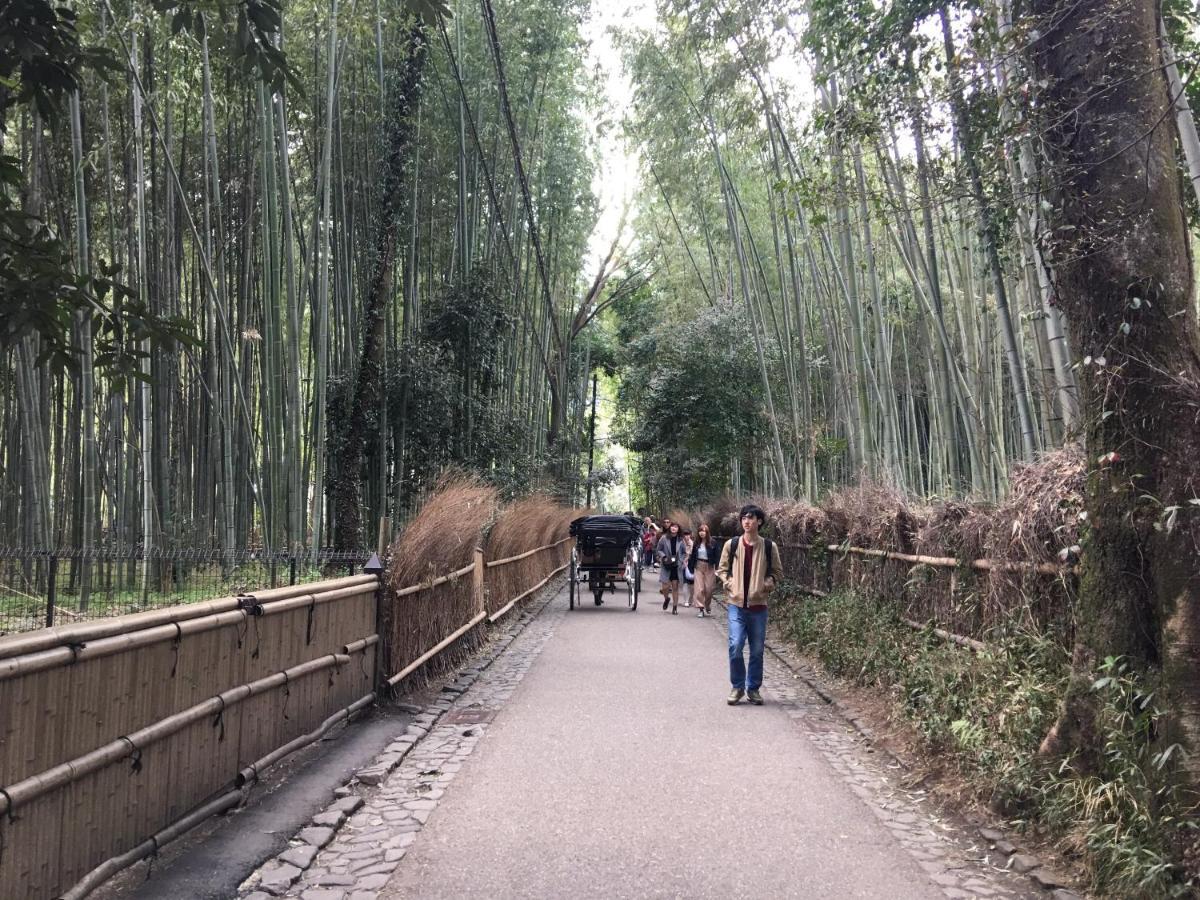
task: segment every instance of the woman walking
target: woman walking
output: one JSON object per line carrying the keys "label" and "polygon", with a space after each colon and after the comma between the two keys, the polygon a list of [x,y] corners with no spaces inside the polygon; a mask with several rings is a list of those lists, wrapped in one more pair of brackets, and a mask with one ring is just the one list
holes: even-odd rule
{"label": "woman walking", "polygon": [[641,549],[643,554],[642,567],[649,569],[654,565],[654,552],[658,537],[658,527],[649,515],[643,518],[642,544]]}
{"label": "woman walking", "polygon": [[711,605],[715,582],[716,565],[719,561],[721,547],[720,542],[714,539],[707,524],[701,524],[697,530],[696,537],[688,561],[688,565],[693,575],[692,595],[695,605],[700,608],[698,616],[702,618],[711,614]]}
{"label": "woman walking", "polygon": [[692,573],[687,565],[687,561],[690,557],[693,546],[693,537],[690,529],[682,527],[683,551],[681,555],[681,565],[682,584],[681,591],[685,598],[684,606],[690,608],[693,604],[693,584]]}
{"label": "woman walking", "polygon": [[685,561],[685,546],[679,523],[672,521],[658,543],[655,554],[660,566],[659,573],[660,591],[664,597],[662,608],[665,612],[670,605],[673,614],[677,615],[683,565]]}

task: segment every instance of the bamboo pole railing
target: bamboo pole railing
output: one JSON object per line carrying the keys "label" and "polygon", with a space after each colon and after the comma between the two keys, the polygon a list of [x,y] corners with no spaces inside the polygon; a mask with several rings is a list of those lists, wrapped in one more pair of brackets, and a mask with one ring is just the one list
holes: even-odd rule
{"label": "bamboo pole railing", "polygon": [[[970,569],[983,572],[1020,572],[1056,576],[1077,576],[1080,570],[1077,564],[1034,563],[1023,561],[1014,561],[983,559],[963,560],[952,557],[941,557],[857,547],[844,544],[823,544],[801,543],[797,544],[778,544],[783,549],[825,552],[890,560],[947,569]],[[922,623],[905,617],[904,623],[915,630],[928,630],[941,639],[976,652],[988,650],[987,644],[974,638],[958,634],[930,623]],[[829,597],[829,593],[808,585],[797,585],[797,589],[806,594],[824,599]]]}
{"label": "bamboo pole railing", "polygon": [[572,540],[569,536],[562,540],[526,551],[520,554],[500,559],[488,561],[484,564],[488,568],[492,568],[508,564],[525,559],[545,550],[552,549]]}
{"label": "bamboo pole railing", "polygon": [[832,553],[849,554],[907,562],[911,564],[953,569],[968,568],[980,571],[1026,572],[1051,575],[1077,575],[1079,571],[1078,565],[1063,565],[1052,563],[1034,563],[1022,561],[1010,561],[983,559],[963,560],[951,557],[940,557],[911,554],[838,544],[779,544],[783,549],[818,550]]}
{"label": "bamboo pole railing", "polygon": [[[28,768],[39,755],[51,757],[32,771],[0,786],[0,868],[35,873],[29,885],[15,896],[58,895],[81,899],[117,872],[208,818],[241,802],[245,788],[268,767],[325,735],[329,729],[377,700],[375,685],[396,685],[484,622],[494,623],[567,568],[558,565],[531,587],[523,589],[490,616],[484,601],[484,573],[563,547],[569,537],[509,557],[486,561],[480,548],[469,566],[393,592],[392,598],[408,597],[474,575],[475,612],[460,626],[384,681],[370,676],[380,660],[378,628],[378,575],[366,574],[227,597],[201,603],[75,624],[0,639],[0,705],[32,712],[31,702],[67,701],[76,686],[89,685],[91,704],[104,713],[112,703],[136,704],[123,718],[101,715],[62,749],[79,748],[55,759],[55,749],[41,741],[35,748],[8,747]],[[92,794],[97,779],[119,785],[143,766],[143,753],[152,776],[138,775],[139,793],[125,806],[104,808],[112,832],[99,841],[62,827],[60,848],[40,830],[62,820],[56,810],[72,790]],[[189,742],[214,740],[227,719],[236,738],[221,754],[227,761],[254,759],[220,783],[206,781],[226,763],[210,758],[203,773],[167,760],[212,756]],[[137,804],[176,793],[192,799],[168,819]],[[145,697],[107,695],[120,689],[129,691],[131,666],[142,670],[142,684],[164,686]],[[186,683],[214,684],[213,693],[175,709],[162,704],[195,695],[195,685],[181,691],[172,686]],[[280,720],[272,711],[298,690],[303,713]],[[77,809],[68,820],[96,824],[97,816]],[[20,726],[7,736],[36,733],[32,720]],[[360,667],[350,662],[373,655],[376,663]],[[116,728],[98,745],[87,738]],[[136,814],[149,828],[120,820]],[[4,762],[4,730],[0,727],[0,769]],[[244,667],[250,678],[228,685]],[[95,856],[92,846],[113,848],[104,856]],[[329,689],[315,674],[330,671]],[[345,634],[330,648],[331,635]],[[280,668],[263,670],[276,659]],[[205,667],[178,671],[180,665]],[[539,564],[534,578],[547,570]]]}

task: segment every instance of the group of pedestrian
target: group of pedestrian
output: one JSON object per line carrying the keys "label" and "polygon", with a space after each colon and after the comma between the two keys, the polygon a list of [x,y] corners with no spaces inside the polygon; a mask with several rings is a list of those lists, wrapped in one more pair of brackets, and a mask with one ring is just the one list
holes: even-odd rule
{"label": "group of pedestrian", "polygon": [[[713,592],[717,583],[721,584],[727,599],[729,662],[731,690],[726,702],[734,706],[744,697],[757,706],[763,703],[761,691],[769,599],[781,574],[781,568],[773,543],[759,534],[767,515],[758,505],[748,504],[739,513],[742,534],[723,542],[713,536],[708,524],[700,523],[694,536],[685,524],[665,518],[659,523],[649,516],[644,516],[642,547],[645,566],[657,567],[663,610],[678,614],[680,595],[686,585],[691,586],[686,604],[698,607],[698,617],[711,616]],[[749,644],[749,663],[744,653]]]}
{"label": "group of pedestrian", "polygon": [[645,516],[643,520],[643,564],[658,571],[660,590],[663,600],[662,609],[677,615],[681,597],[686,607],[696,607],[700,618],[711,615],[712,596],[715,583],[715,569],[722,543],[714,539],[707,524],[700,524],[695,534],[684,524],[665,517],[660,524],[653,517]]}

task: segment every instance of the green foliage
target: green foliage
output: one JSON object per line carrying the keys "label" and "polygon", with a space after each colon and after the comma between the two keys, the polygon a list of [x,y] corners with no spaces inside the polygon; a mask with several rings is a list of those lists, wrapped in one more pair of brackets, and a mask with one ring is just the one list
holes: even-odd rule
{"label": "green foliage", "polygon": [[[403,422],[408,437],[406,483],[411,490],[431,485],[448,465],[471,470],[500,488],[503,495],[512,496],[529,489],[545,461],[525,452],[529,436],[520,422],[505,418],[502,396],[509,386],[502,381],[504,334],[516,326],[487,271],[476,270],[464,282],[451,285],[433,304],[423,329],[390,374],[386,392],[390,422]],[[337,426],[331,413],[329,442],[337,440]],[[331,389],[331,407],[336,408],[337,394]]]}
{"label": "green foliage", "polygon": [[1038,747],[1054,720],[1070,679],[1069,657],[1057,643],[1033,632],[991,635],[988,652],[975,654],[943,641],[928,631],[917,632],[902,622],[894,605],[843,592],[819,601],[804,596],[791,584],[782,585],[781,619],[788,638],[819,659],[829,672],[890,692],[900,710],[939,755],[951,758],[988,800],[1021,827],[1050,828],[1067,850],[1082,853],[1097,891],[1120,898],[1186,896],[1196,887],[1172,859],[1188,828],[1183,797],[1172,787],[1170,762],[1179,749],[1155,741],[1161,714],[1148,687],[1120,659],[1108,659],[1099,667],[1092,689],[1097,696],[1103,758],[1098,772],[1083,772],[1071,758],[1055,768],[1037,758]]}
{"label": "green foliage", "polygon": [[726,488],[729,459],[760,455],[764,411],[754,347],[740,307],[730,304],[711,307],[696,304],[680,324],[667,323],[661,303],[630,301],[634,325],[646,329],[625,347],[618,407],[617,432],[621,444],[640,454],[644,489],[655,502],[698,505],[714,498]]}
{"label": "green foliage", "polygon": [[93,68],[103,74],[120,69],[108,49],[87,47],[80,39],[77,15],[71,7],[42,0],[7,0],[0,7],[0,132],[8,128],[7,112],[12,105],[32,104],[43,119],[49,120],[61,112],[63,98],[77,89],[85,68]]}
{"label": "green foliage", "polygon": [[[303,96],[303,83],[276,42],[282,26],[283,0],[152,0],[154,8],[163,15],[169,16],[173,33],[190,32],[198,36],[207,34],[212,49],[239,62],[244,73],[257,72],[259,78],[276,91],[282,91],[286,83]],[[214,28],[209,22],[210,17],[220,24]]]}

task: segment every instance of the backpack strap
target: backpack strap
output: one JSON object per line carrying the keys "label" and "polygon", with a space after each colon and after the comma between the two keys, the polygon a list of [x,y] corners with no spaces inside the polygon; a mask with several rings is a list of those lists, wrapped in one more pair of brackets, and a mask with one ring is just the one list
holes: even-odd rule
{"label": "backpack strap", "polygon": [[765,578],[774,578],[773,567],[773,542],[769,539],[764,538],[766,549],[767,570]]}

